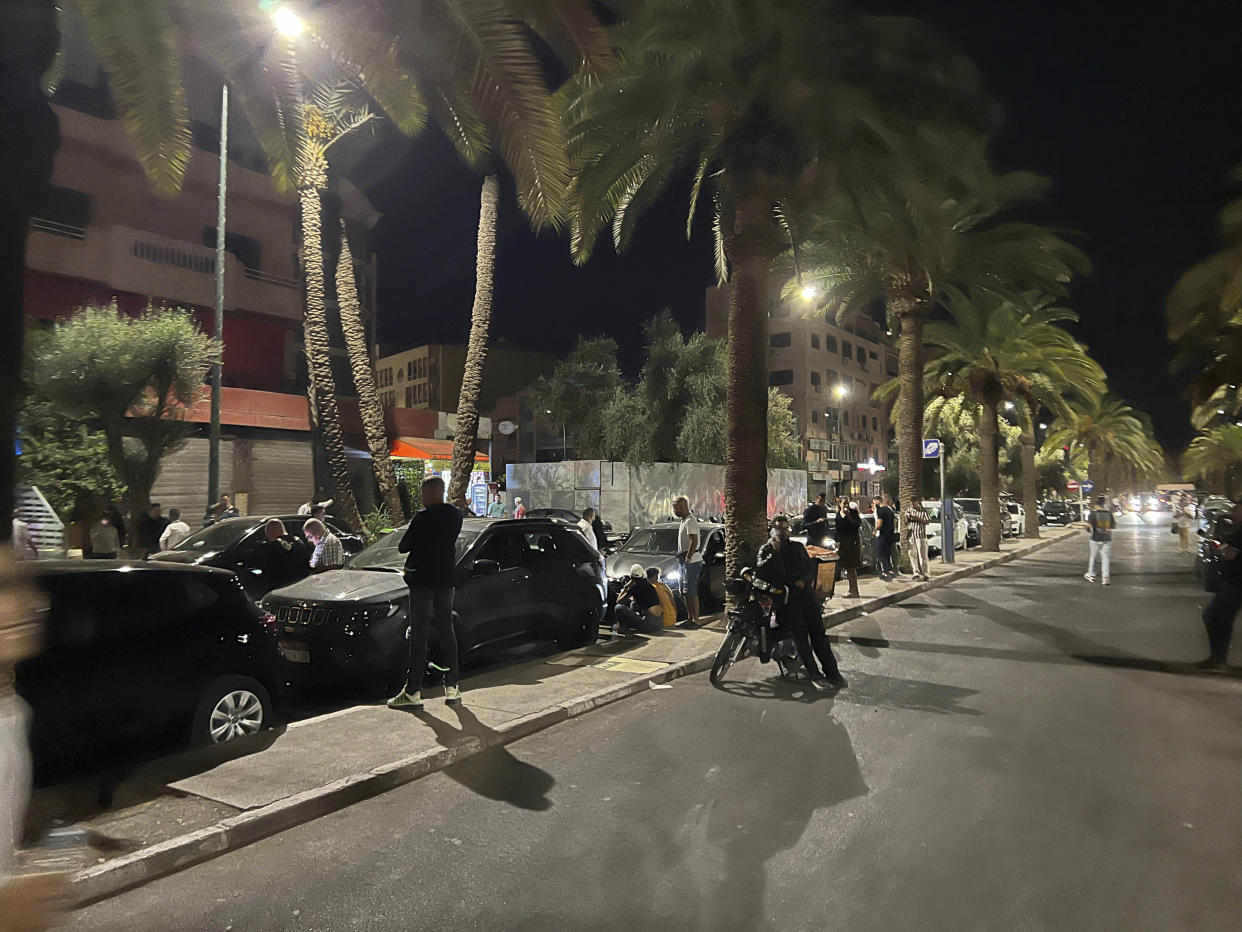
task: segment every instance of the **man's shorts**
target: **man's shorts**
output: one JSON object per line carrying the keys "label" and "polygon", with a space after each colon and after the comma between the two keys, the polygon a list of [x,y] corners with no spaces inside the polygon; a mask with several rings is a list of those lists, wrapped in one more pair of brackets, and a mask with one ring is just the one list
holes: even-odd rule
{"label": "man's shorts", "polygon": [[684,564],[681,569],[680,592],[684,597],[697,596],[699,592],[699,581],[703,566],[702,560]]}

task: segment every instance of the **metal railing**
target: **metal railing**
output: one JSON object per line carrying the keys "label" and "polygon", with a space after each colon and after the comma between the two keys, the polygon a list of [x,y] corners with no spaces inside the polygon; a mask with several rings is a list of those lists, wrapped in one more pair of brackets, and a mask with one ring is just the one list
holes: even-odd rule
{"label": "metal railing", "polygon": [[300,286],[296,279],[263,271],[258,269],[245,268],[243,273],[246,278],[253,280],[288,288],[296,288]]}
{"label": "metal railing", "polygon": [[80,240],[84,239],[86,234],[86,227],[68,224],[40,217],[31,217],[30,222],[30,229],[58,236]]}

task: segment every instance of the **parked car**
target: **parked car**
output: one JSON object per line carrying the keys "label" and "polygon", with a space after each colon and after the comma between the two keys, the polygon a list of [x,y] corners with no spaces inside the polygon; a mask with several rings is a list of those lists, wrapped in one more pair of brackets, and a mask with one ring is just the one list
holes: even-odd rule
{"label": "parked car", "polygon": [[1198,534],[1199,538],[1193,570],[1195,578],[1203,580],[1209,570],[1214,568],[1223,540],[1233,531],[1233,523],[1228,516],[1223,516],[1213,522],[1210,529],[1199,529]]}
{"label": "parked car", "polygon": [[1220,519],[1229,515],[1235,504],[1230,500],[1222,496],[1208,496],[1199,508],[1200,519],[1199,526],[1201,530],[1210,531],[1214,529]]}
{"label": "parked car", "polygon": [[[526,514],[527,518],[538,517],[553,518],[577,525],[581,518],[581,514],[568,509],[554,508],[539,508],[528,510]],[[612,523],[601,520],[605,535],[605,549],[618,547],[623,541],[626,535],[614,533]]]}
{"label": "parked car", "polygon": [[1023,536],[1025,532],[1026,516],[1024,506],[1016,502],[1011,501],[1007,503],[1007,509],[1010,515],[1010,522],[1011,528],[1010,532],[1012,536]]}
{"label": "parked car", "polygon": [[[304,541],[303,525],[308,519],[306,515],[279,516],[249,516],[222,520],[192,534],[170,550],[151,555],[151,560],[162,562],[209,566],[236,571],[251,598],[259,599],[271,589],[262,576],[251,568],[255,552],[265,539],[265,524],[274,517],[283,522],[287,532]],[[357,554],[365,544],[360,536],[345,530],[329,518],[325,522],[331,532],[339,538],[347,555]]]}
{"label": "parked car", "polygon": [[[933,556],[941,554],[942,548],[942,518],[941,503],[937,501],[924,501],[922,505],[929,515],[931,520],[927,527],[928,549],[929,554]],[[960,506],[955,501],[953,509],[954,549],[965,549],[967,536],[967,524],[965,515]]]}
{"label": "parked car", "polygon": [[1052,526],[1067,526],[1075,520],[1067,502],[1056,500],[1051,500],[1043,503],[1040,513],[1041,524]]}
{"label": "parked car", "polygon": [[257,733],[273,724],[281,679],[275,637],[233,573],[213,568],[148,562],[48,560],[33,564],[32,580],[48,599],[44,652],[17,665],[17,690],[33,710],[30,738],[37,777],[42,782],[77,764],[103,767],[139,750],[189,743],[210,745]]}
{"label": "parked car", "polygon": [[[982,502],[980,498],[953,498],[954,502],[962,507],[967,521],[967,547],[980,545],[982,528]],[[1008,535],[1007,530],[1010,524],[1010,515],[1004,504],[999,504],[998,519],[1003,537]]]}
{"label": "parked car", "polygon": [[[662,579],[674,593],[679,617],[685,617],[685,605],[680,593],[680,569],[677,559],[677,542],[680,522],[671,521],[636,528],[617,551],[606,558],[605,566],[610,588],[609,606],[615,603],[615,598],[634,564],[641,564],[645,569],[655,566],[660,568]],[[700,574],[699,595],[701,608],[723,604],[724,598],[725,537],[723,525],[700,521],[699,552],[703,555],[704,569]]]}
{"label": "parked car", "polygon": [[[488,649],[547,638],[571,648],[594,642],[602,619],[607,587],[601,556],[573,529],[556,519],[527,517],[521,520],[466,518],[457,541],[457,574],[453,616],[461,663]],[[302,684],[357,677],[394,688],[406,675],[409,596],[402,572],[406,556],[397,550],[405,530],[404,526],[383,537],[349,560],[345,569],[318,574],[267,594],[261,607],[272,616],[290,676]]]}

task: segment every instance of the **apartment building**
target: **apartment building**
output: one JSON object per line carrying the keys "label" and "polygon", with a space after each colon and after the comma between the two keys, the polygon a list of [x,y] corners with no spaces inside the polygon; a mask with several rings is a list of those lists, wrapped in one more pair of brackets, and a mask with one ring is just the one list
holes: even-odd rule
{"label": "apartment building", "polygon": [[[459,399],[466,355],[466,346],[431,344],[380,357],[376,364],[377,385],[383,403],[389,406],[455,412]],[[490,411],[498,399],[525,389],[541,375],[551,371],[558,361],[554,355],[526,351],[500,345],[489,348],[479,407],[481,411]]]}
{"label": "apartment building", "polygon": [[[869,320],[857,320],[840,327],[821,312],[809,316],[797,301],[773,301],[769,330],[768,381],[788,396],[797,422],[811,493],[870,495],[879,493],[890,458],[890,427],[886,407],[872,396],[881,384],[897,374],[896,356],[879,327]],[[727,337],[728,296],[726,288],[708,288],[706,303],[706,331],[711,338]]]}

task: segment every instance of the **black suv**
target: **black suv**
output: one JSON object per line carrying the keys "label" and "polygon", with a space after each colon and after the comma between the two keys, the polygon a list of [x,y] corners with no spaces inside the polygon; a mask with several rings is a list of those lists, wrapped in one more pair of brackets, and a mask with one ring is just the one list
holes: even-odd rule
{"label": "black suv", "polygon": [[[570,647],[595,641],[607,599],[603,561],[577,531],[554,519],[466,519],[457,541],[457,574],[454,619],[462,662],[484,649],[548,638]],[[408,654],[408,593],[402,573],[406,555],[397,552],[405,527],[393,531],[351,559],[345,569],[318,574],[269,594],[260,605],[275,622],[281,650],[291,677],[301,682],[356,677],[395,687],[404,677]]]}
{"label": "black suv", "polygon": [[[239,575],[248,594],[258,600],[272,588],[251,565],[256,552],[265,539],[265,524],[274,518],[283,521],[287,533],[294,535],[304,542],[303,524],[309,519],[306,515],[278,516],[249,516],[222,520],[195,532],[171,549],[150,556],[154,561],[210,566],[231,570]],[[330,531],[339,538],[347,556],[361,552],[364,545],[362,538],[343,529],[330,518],[324,521]]]}
{"label": "black suv", "polygon": [[17,666],[17,690],[32,709],[31,747],[39,779],[80,763],[101,767],[139,749],[180,743],[211,744],[259,732],[272,724],[281,670],[274,637],[234,574],[217,569],[141,562],[56,560],[33,563],[31,578],[47,598],[44,651]]}
{"label": "black suv", "polygon": [[1041,524],[1053,526],[1067,526],[1074,522],[1074,517],[1067,502],[1056,500],[1044,502],[1040,510],[1040,520]]}

